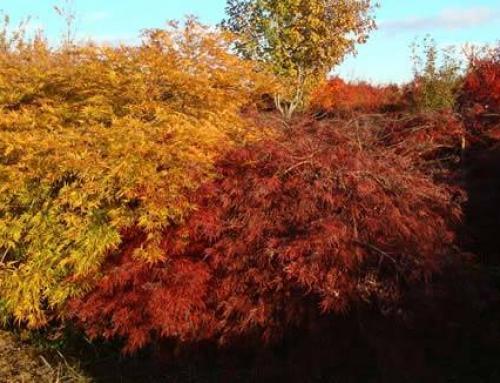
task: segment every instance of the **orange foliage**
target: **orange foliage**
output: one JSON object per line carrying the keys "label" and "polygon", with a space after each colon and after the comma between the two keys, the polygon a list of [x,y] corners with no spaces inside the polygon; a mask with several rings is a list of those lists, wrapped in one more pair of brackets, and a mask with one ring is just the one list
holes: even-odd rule
{"label": "orange foliage", "polygon": [[386,86],[377,86],[371,85],[365,82],[353,83],[347,83],[339,77],[331,79],[314,91],[311,104],[313,110],[330,113],[334,112],[343,113],[354,111],[371,113],[381,111],[393,109],[397,108],[400,97],[400,93],[399,89],[396,85]]}

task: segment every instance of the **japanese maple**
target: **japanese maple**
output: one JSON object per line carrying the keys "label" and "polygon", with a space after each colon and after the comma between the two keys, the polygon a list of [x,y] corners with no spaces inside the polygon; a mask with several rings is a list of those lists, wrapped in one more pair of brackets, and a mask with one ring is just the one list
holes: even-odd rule
{"label": "japanese maple", "polygon": [[313,92],[311,104],[311,108],[318,112],[324,112],[332,114],[349,114],[356,112],[374,113],[398,108],[401,96],[399,88],[395,85],[391,86],[376,86],[363,82],[356,83],[346,82],[340,78],[335,77],[322,84]]}
{"label": "japanese maple", "polygon": [[229,51],[232,43],[230,34],[205,27],[192,18],[182,24],[170,23],[166,28],[145,31],[141,46],[102,46],[93,44],[75,45],[68,42],[59,48],[50,47],[41,35],[30,41],[18,33],[11,38],[7,29],[0,38],[0,319],[13,318],[32,327],[42,326],[70,297],[89,287],[79,282],[99,271],[101,263],[109,252],[120,246],[122,229],[135,225],[147,234],[147,240],[137,252],[141,258],[151,260],[157,257],[160,234],[165,227],[182,219],[193,206],[186,196],[212,175],[213,161],[218,154],[257,135],[239,112],[259,98],[260,89],[272,89],[273,80],[252,62],[241,60]]}
{"label": "japanese maple", "polygon": [[231,151],[219,159],[216,166],[218,177],[200,187],[190,200],[198,206],[184,224],[165,229],[161,243],[162,260],[152,263],[134,257],[134,250],[142,245],[147,236],[138,229],[131,228],[120,250],[109,257],[103,273],[92,292],[72,302],[70,312],[91,336],[126,339],[126,351],[131,352],[159,338],[175,339],[180,342],[195,342],[203,339],[220,342],[230,342],[242,335],[261,336],[265,342],[279,336],[286,328],[307,324],[311,306],[318,315],[342,314],[357,304],[373,305],[383,311],[396,310],[407,292],[430,282],[435,274],[458,257],[454,242],[454,226],[461,216],[460,206],[451,189],[435,183],[431,177],[418,169],[413,157],[400,152],[385,141],[372,137],[373,144],[364,146],[353,129],[345,124],[306,121],[294,126],[293,134],[265,140]]}
{"label": "japanese maple", "polygon": [[496,139],[500,138],[500,133],[498,130],[498,116],[500,112],[500,49],[498,47],[496,53],[489,57],[474,60],[464,81],[459,97],[459,109],[465,117],[472,134],[478,135],[485,134],[492,134]]}

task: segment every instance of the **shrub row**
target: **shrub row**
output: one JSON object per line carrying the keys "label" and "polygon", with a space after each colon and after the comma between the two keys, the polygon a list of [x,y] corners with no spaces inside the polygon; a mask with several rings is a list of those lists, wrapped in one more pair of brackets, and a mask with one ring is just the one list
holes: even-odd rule
{"label": "shrub row", "polygon": [[[274,114],[259,115],[259,122],[243,117],[242,109],[250,115],[265,94],[273,94],[274,82],[261,68],[230,53],[231,38],[190,20],[181,28],[173,23],[169,29],[147,31],[140,47],[67,46],[56,51],[40,38],[0,46],[0,317],[34,327],[44,326],[51,320],[75,320],[92,338],[125,339],[125,351],[133,352],[160,338],[189,343],[203,340],[228,344],[244,335],[270,342],[292,327],[307,326],[312,319],[342,313],[363,304],[382,312],[403,315],[405,297],[431,289],[434,276],[463,259],[455,234],[462,217],[463,190],[454,183],[453,172],[470,133],[452,112],[415,114],[379,113],[404,107],[398,87],[376,87],[333,79],[315,93],[312,109],[332,116],[321,121],[304,116],[284,129],[271,122]],[[462,91],[462,109],[471,121],[490,113],[498,108],[498,64],[493,61],[480,61],[469,73]]]}

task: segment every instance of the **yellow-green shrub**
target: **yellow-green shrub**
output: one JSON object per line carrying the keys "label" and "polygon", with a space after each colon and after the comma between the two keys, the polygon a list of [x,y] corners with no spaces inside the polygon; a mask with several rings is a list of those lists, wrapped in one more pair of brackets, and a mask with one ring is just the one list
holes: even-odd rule
{"label": "yellow-green shrub", "polygon": [[414,67],[414,79],[411,85],[410,83],[411,93],[410,103],[413,108],[419,111],[423,111],[450,110],[454,108],[457,91],[460,87],[463,75],[463,70],[461,61],[457,57],[453,46],[439,50],[435,40],[426,35],[421,44],[415,42],[412,46],[412,59]]}
{"label": "yellow-green shrub", "polygon": [[226,34],[208,29],[189,18],[182,27],[172,22],[167,29],[146,31],[141,46],[104,47],[91,44],[52,49],[39,37],[29,41],[19,40],[0,49],[0,310],[5,318],[12,317],[33,327],[43,325],[69,297],[78,294],[87,287],[82,281],[98,271],[103,258],[120,244],[122,231],[135,224],[148,233],[148,242],[136,255],[153,261],[158,253],[156,246],[161,231],[171,223],[181,220],[192,207],[184,196],[211,174],[212,160],[220,151],[253,136],[240,115],[241,108],[252,102],[262,86],[268,87],[271,82],[250,62],[241,60],[230,53],[230,37]]}

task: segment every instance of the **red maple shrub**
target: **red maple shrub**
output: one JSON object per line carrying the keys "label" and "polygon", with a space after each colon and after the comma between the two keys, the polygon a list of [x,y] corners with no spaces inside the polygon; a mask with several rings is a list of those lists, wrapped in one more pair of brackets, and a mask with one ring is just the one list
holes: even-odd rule
{"label": "red maple shrub", "polygon": [[134,258],[133,253],[145,240],[145,235],[131,229],[119,252],[111,256],[96,287],[85,296],[72,302],[69,310],[91,337],[122,338],[126,340],[126,351],[132,352],[160,337],[188,343],[205,340],[227,343],[245,334],[271,341],[289,327],[306,325],[309,317],[347,312],[353,306],[365,303],[386,312],[395,312],[409,290],[428,285],[434,275],[456,258],[453,227],[462,213],[448,187],[436,185],[430,176],[417,169],[411,156],[402,155],[384,141],[364,147],[351,127],[326,121],[306,122],[294,127],[292,134],[255,143],[228,153],[217,164],[218,178],[203,185],[191,198],[198,208],[183,225],[164,231],[162,245],[164,260],[156,263],[147,263]]}
{"label": "red maple shrub", "polygon": [[432,175],[447,173],[451,176],[450,170],[456,169],[461,159],[461,155],[467,143],[469,136],[463,123],[455,114],[449,111],[441,111],[429,113],[401,115],[390,118],[385,116],[381,118],[379,135],[382,139],[383,144],[389,147],[398,154],[411,159],[415,166],[426,173]]}
{"label": "red maple shrub", "polygon": [[467,120],[468,126],[472,133],[478,135],[483,134],[497,136],[493,138],[500,139],[499,114],[500,116],[500,54],[486,59],[475,60],[472,65],[465,79],[459,98],[459,107],[461,112]]}
{"label": "red maple shrub", "polygon": [[470,138],[464,124],[458,116],[450,111],[433,112],[412,114],[411,113],[367,114],[360,113],[354,114],[348,121],[336,120],[335,125],[345,124],[342,128],[349,137],[358,143],[358,147],[369,150],[377,147],[382,150],[388,150],[409,160],[413,167],[432,177],[434,181],[446,181],[450,184],[455,183],[465,147]]}
{"label": "red maple shrub", "polygon": [[400,102],[400,91],[397,85],[383,86],[375,86],[365,82],[351,83],[346,82],[338,77],[336,77],[329,80],[316,89],[313,93],[311,103],[311,107],[314,111],[332,114],[349,114],[353,112],[360,112],[371,113],[397,109]]}

